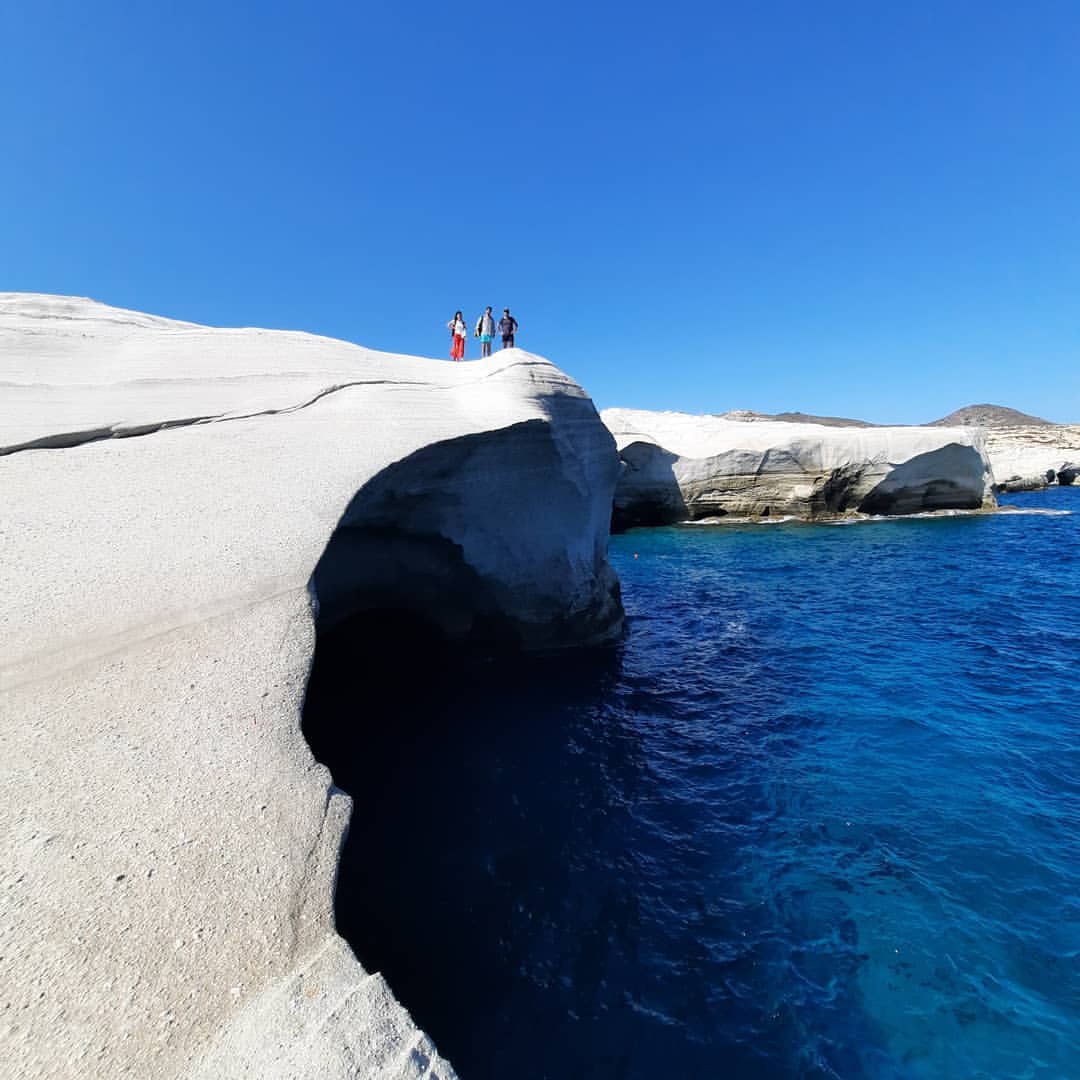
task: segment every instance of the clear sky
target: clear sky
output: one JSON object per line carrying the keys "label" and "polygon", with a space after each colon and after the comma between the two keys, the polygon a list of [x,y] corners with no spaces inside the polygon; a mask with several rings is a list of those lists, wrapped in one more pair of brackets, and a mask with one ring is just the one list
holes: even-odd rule
{"label": "clear sky", "polygon": [[518,345],[548,356],[583,383],[599,404],[709,412],[799,410],[898,423],[932,420],[962,405],[989,400],[1062,421],[1080,421],[1080,3],[821,0],[586,3],[279,2],[30,0],[6,5],[0,49],[0,288],[87,295],[112,304],[210,324],[299,328],[393,351],[446,356],[446,321],[459,306],[471,321],[488,304],[511,307],[522,325]]}

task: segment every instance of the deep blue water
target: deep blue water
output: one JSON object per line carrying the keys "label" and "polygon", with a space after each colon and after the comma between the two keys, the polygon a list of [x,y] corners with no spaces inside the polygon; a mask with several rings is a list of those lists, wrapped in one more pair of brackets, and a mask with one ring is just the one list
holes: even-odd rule
{"label": "deep blue water", "polygon": [[[364,735],[354,766],[331,760],[339,783],[357,795],[357,813],[339,896],[339,921],[365,963],[380,970],[465,1078],[826,1077],[1080,1077],[1080,731],[1075,684],[1080,653],[1080,490],[1010,497],[1009,504],[1074,513],[885,521],[853,525],[686,527],[631,532],[611,541],[630,622],[625,644],[607,656],[508,667],[499,663],[389,679],[380,737]],[[339,701],[340,723],[356,708]]]}

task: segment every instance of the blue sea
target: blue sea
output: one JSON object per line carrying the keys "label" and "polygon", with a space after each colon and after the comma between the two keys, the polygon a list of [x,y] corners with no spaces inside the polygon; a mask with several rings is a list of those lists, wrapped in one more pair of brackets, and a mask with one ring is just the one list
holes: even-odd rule
{"label": "blue sea", "polygon": [[397,668],[383,657],[367,669],[365,708],[329,673],[316,695],[331,726],[348,726],[354,741],[315,747],[358,802],[339,889],[338,921],[366,966],[379,970],[464,1078],[1045,1078],[1080,1077],[1080,720],[1075,682],[1080,671],[1080,489],[1007,497],[1010,512],[987,516],[871,521],[846,525],[690,526],[634,531],[611,540],[630,624],[622,646],[601,654],[529,663],[449,661],[426,670],[422,655]]}

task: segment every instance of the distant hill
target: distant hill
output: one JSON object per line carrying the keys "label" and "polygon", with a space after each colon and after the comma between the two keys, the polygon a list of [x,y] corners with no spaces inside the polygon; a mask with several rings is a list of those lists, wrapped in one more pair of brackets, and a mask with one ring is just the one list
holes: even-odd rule
{"label": "distant hill", "polygon": [[840,427],[867,427],[880,426],[862,420],[828,416],[819,416],[797,412],[784,412],[770,417],[775,420],[793,423],[806,423]]}
{"label": "distant hill", "polygon": [[785,412],[778,414],[763,414],[748,410],[737,410],[722,414],[727,419],[744,421],[779,421],[793,423],[817,424],[826,426],[849,427],[869,427],[878,426],[865,421],[847,418],[818,416],[799,412]]}
{"label": "distant hill", "polygon": [[[1054,422],[1009,408],[990,404],[977,404],[964,407],[938,420],[929,423],[923,426],[977,426],[987,428],[1005,428],[1027,426],[1061,427]],[[913,426],[909,425],[881,425],[858,419],[829,416],[821,416],[799,412],[784,412],[777,414],[766,414],[748,410],[733,410],[720,415],[726,419],[746,422],[763,421],[776,421],[846,427]]]}
{"label": "distant hill", "polygon": [[1009,408],[990,404],[979,404],[965,407],[955,411],[942,419],[932,422],[929,426],[979,426],[989,428],[998,428],[1020,426],[1058,426],[1053,422]]}

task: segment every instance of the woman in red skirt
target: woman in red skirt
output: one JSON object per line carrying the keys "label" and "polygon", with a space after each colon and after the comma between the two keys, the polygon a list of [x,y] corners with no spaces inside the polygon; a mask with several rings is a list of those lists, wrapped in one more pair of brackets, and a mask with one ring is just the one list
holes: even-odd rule
{"label": "woman in red skirt", "polygon": [[457,311],[454,317],[447,325],[451,332],[451,359],[455,361],[461,361],[464,357],[465,340],[467,332],[461,311]]}

